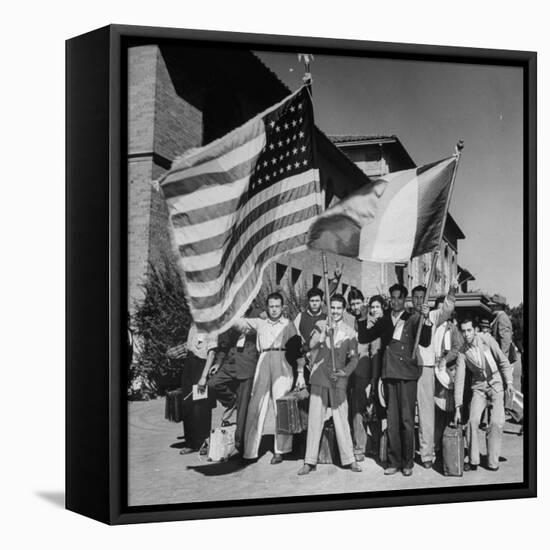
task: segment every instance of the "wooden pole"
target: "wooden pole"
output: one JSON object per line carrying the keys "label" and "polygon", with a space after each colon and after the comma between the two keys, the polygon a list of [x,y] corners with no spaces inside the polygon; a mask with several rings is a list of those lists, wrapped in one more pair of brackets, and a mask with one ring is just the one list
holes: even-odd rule
{"label": "wooden pole", "polygon": [[[423,301],[423,305],[428,302],[434,280],[435,270],[440,253],[440,250],[443,238],[445,226],[449,208],[453,190],[461,154],[464,147],[464,142],[461,140],[457,143],[455,155],[457,159],[453,172],[448,195],[446,201],[443,220],[438,241],[438,245],[433,255],[427,286]],[[419,323],[416,334],[415,341],[413,359],[416,359],[418,355],[418,348],[422,327],[422,323]]]}
{"label": "wooden pole", "polygon": [[[329,328],[329,338],[331,354],[332,371],[336,372],[336,367],[333,330],[333,323],[330,304],[330,288],[328,278],[328,264],[326,254],[323,250],[321,254],[323,273],[325,298],[327,310],[327,324]],[[310,69],[310,58],[313,59],[312,54],[298,54],[299,61],[303,58],[305,69],[303,81],[312,99],[312,79]],[[324,204],[322,206],[320,182],[319,183],[319,191],[316,195],[317,203],[317,213],[320,214],[324,209]],[[315,140],[313,140],[312,153],[316,161],[317,152],[315,145]],[[317,167],[317,162],[313,164]]]}

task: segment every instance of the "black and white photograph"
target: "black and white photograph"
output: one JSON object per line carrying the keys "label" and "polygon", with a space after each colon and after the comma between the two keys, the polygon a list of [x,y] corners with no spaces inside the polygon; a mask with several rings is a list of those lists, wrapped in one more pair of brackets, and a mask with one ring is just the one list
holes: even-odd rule
{"label": "black and white photograph", "polygon": [[524,404],[532,388],[525,373],[524,268],[525,257],[524,200],[525,87],[522,67],[503,64],[431,61],[284,49],[253,48],[187,41],[135,39],[124,51],[127,88],[127,328],[127,505],[131,507],[354,494],[464,487],[509,486],[526,482]]}

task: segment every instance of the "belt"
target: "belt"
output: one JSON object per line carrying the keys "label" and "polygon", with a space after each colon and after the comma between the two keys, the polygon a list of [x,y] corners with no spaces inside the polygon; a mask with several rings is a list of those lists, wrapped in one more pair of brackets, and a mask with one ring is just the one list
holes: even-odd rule
{"label": "belt", "polygon": [[280,347],[278,348],[272,348],[262,349],[262,354],[263,352],[280,351],[286,351],[286,348],[282,348]]}

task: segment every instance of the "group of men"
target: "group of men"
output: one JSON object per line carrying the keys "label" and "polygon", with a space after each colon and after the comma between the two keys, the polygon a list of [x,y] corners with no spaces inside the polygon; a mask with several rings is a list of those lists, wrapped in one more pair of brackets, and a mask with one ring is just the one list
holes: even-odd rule
{"label": "group of men", "polygon": [[[307,291],[308,307],[292,321],[283,315],[284,297],[276,292],[267,296],[265,312],[256,316],[250,311],[219,339],[200,334],[191,326],[188,344],[188,356],[182,377],[184,395],[195,383],[200,393],[208,388],[209,399],[188,401],[184,425],[186,445],[181,454],[198,450],[210,430],[212,405],[214,397],[225,407],[223,423],[236,421],[235,444],[238,455],[248,462],[257,459],[266,416],[271,402],[276,416],[275,402],[293,390],[309,389],[309,412],[304,462],[297,474],[306,475],[316,469],[324,424],[330,412],[342,466],[359,473],[366,454],[378,454],[382,433],[382,417],[387,419],[387,465],[383,473],[391,475],[401,471],[404,476],[412,476],[415,451],[415,410],[418,414],[418,449],[422,466],[431,469],[441,446],[443,428],[448,424],[467,420],[468,469],[476,469],[480,462],[479,427],[484,410],[490,404],[491,412],[487,430],[487,469],[498,469],[504,419],[504,394],[513,394],[512,371],[508,355],[511,347],[511,327],[503,327],[504,320],[497,315],[492,327],[493,336],[479,331],[473,319],[466,317],[457,322],[454,318],[456,284],[454,280],[447,295],[438,299],[432,311],[426,303],[426,287],[418,286],[412,290],[412,309],[406,310],[407,288],[397,283],[389,289],[389,309],[385,310],[385,299],[375,295],[366,303],[359,289],[351,289],[346,300],[342,294],[332,293],[329,300],[330,316],[323,309],[323,292],[316,287]],[[279,464],[293,448],[293,436],[276,430],[271,464]],[[454,382],[451,386],[442,385],[443,374]]]}

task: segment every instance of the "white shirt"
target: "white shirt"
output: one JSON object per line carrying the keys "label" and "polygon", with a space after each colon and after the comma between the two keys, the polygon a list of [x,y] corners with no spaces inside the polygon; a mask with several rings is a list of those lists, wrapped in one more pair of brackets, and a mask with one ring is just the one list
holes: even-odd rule
{"label": "white shirt", "polygon": [[275,321],[269,319],[253,318],[249,319],[247,318],[240,319],[235,322],[235,326],[241,330],[254,330],[257,334],[257,349],[261,352],[264,350],[275,348],[284,348],[288,340],[297,333],[295,326],[291,321],[283,317],[281,317]]}
{"label": "white shirt", "polygon": [[397,315],[392,310],[391,314],[391,318],[394,326],[393,339],[400,341],[405,322],[401,318],[405,310],[401,310]]}

